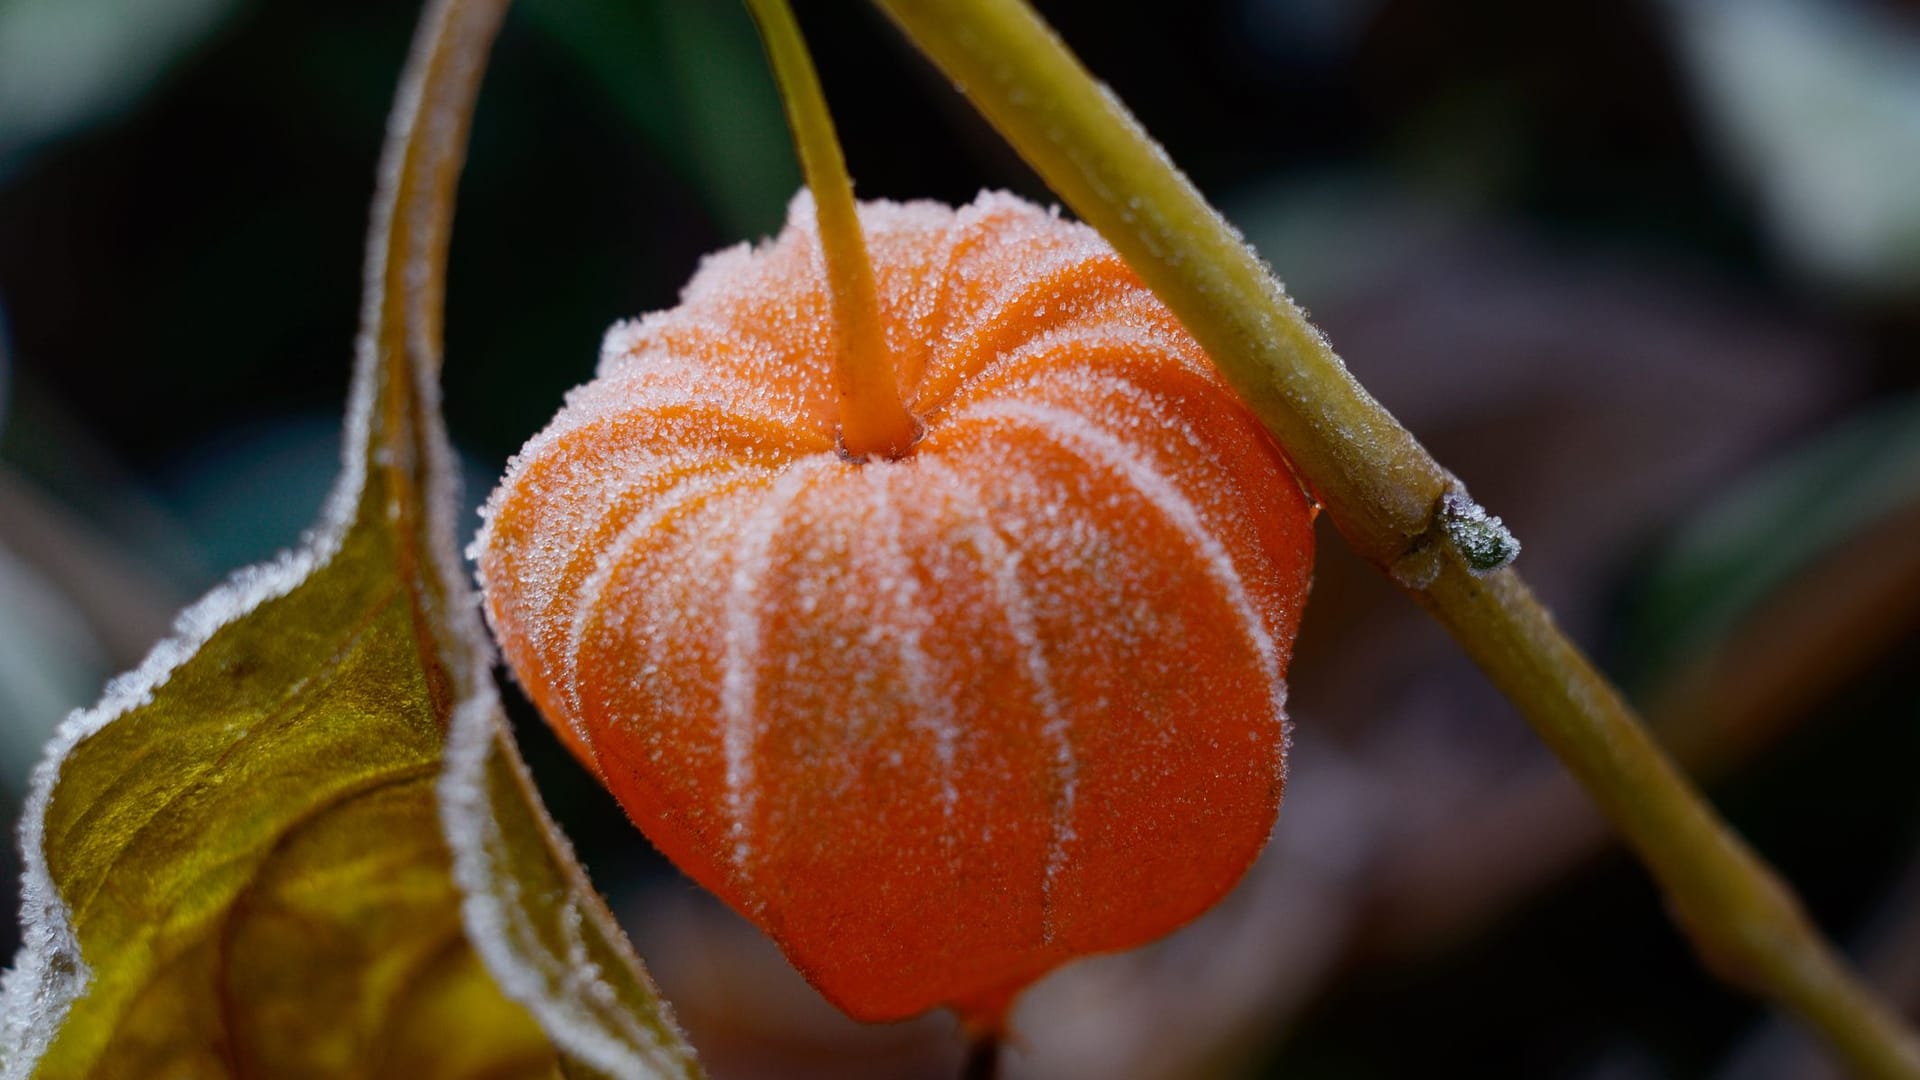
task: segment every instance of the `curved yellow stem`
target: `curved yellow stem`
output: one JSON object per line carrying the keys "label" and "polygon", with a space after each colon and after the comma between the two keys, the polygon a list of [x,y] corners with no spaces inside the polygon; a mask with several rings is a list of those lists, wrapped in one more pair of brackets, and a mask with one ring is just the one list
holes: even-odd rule
{"label": "curved yellow stem", "polygon": [[[1634,712],[1558,628],[1512,569],[1486,573],[1510,555],[1513,546],[1457,526],[1484,517],[1462,501],[1456,482],[1355,380],[1254,254],[1172,163],[1113,95],[1104,90],[1023,0],[876,0],[1060,195],[1111,242],[1197,339],[1282,444],[1347,541],[1429,610],[1518,707],[1640,856],[1704,959],[1717,973],[1792,1010],[1859,1076],[1920,1078],[1920,1039],[1895,1011],[1873,994],[1805,916],[1793,892],[1724,823],[1648,735]],[[1474,558],[1480,538],[1492,558]]]}
{"label": "curved yellow stem", "polygon": [[873,274],[856,211],[852,186],[824,97],[799,27],[786,0],[747,0],[764,42],[808,186],[813,195],[838,345],[835,360],[839,400],[840,442],[846,453],[855,457],[904,455],[918,436],[919,427],[901,400],[880,314]]}

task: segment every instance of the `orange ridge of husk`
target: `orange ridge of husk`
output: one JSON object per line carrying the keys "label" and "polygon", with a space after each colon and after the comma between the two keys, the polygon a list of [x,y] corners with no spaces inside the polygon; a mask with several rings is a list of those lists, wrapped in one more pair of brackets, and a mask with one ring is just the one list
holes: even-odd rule
{"label": "orange ridge of husk", "polygon": [[[1178,324],[1092,231],[1005,195],[991,195],[957,211],[927,203],[863,205],[878,311],[895,377],[927,431],[910,456],[855,462],[834,451],[833,314],[810,200],[796,199],[787,229],[771,244],[710,257],[676,308],[612,330],[598,377],[519,458],[494,496],[478,548],[489,616],[516,675],[645,832],[684,871],[769,932],[826,997],[861,1020],[897,1019],[949,1002],[992,1024],[1020,987],[1074,957],[1144,944],[1207,910],[1243,875],[1270,833],[1285,777],[1284,669],[1309,585],[1313,514],[1281,455]],[[642,406],[652,414],[752,416],[726,439],[688,440],[685,429],[603,421]],[[740,441],[758,429],[779,433],[760,450]],[[593,544],[590,571],[576,561],[580,542]]]}

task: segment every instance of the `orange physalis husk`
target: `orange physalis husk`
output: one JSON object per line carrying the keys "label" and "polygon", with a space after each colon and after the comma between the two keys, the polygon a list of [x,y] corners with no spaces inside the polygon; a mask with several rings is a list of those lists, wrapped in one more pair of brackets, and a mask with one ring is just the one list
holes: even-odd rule
{"label": "orange physalis husk", "polygon": [[1061,962],[1154,940],[1203,912],[1236,883],[1268,838],[1282,791],[1287,743],[1283,676],[1310,580],[1312,510],[1273,441],[1216,375],[1203,351],[1094,231],[1007,195],[987,193],[965,208],[869,202],[860,209],[896,384],[925,434],[901,457],[858,460],[838,448],[833,326],[810,198],[799,196],[778,239],[710,256],[672,309],[611,330],[598,373],[510,465],[476,545],[488,613],[509,664],[545,716],[653,842],[687,873],[765,929],[826,997],[857,1018],[885,1021],[952,1004],[978,1029],[997,1026],[1012,995]]}

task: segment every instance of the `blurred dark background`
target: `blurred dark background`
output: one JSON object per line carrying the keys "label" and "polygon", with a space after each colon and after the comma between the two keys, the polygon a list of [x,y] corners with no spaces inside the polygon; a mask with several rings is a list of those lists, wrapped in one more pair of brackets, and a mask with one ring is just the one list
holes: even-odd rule
{"label": "blurred dark background", "polygon": [[[1076,0],[1039,5],[1287,280],[1362,378],[1528,545],[1518,566],[1626,688],[1740,828],[1801,887],[1815,915],[1910,1012],[1920,1013],[1920,244],[1920,4],[1865,0],[1201,0],[1155,5]],[[174,610],[233,569],[297,542],[333,476],[358,302],[363,231],[385,116],[417,10],[388,0],[0,0],[0,789],[12,812],[50,728],[162,635]],[[1220,909],[1166,943],[1072,967],[1028,995],[1014,1075],[1383,1077],[1466,1071],[1499,1077],[1816,1076],[1822,1066],[1796,1034],[1701,973],[1653,893],[1520,721],[1420,614],[1324,534],[1317,586],[1294,666],[1294,777],[1270,853]],[[508,19],[480,105],[452,253],[446,376],[448,418],[477,502],[510,455],[590,373],[610,321],[669,305],[702,252],[776,230],[798,181],[776,102],[744,11],[721,0],[523,0]],[[543,788],[719,1077],[951,1075],[959,1044],[947,1019],[861,1030],[812,997],[770,946],[673,875],[509,690]],[[957,96],[865,4],[800,3],[862,196],[963,201],[984,186],[1048,195]]]}

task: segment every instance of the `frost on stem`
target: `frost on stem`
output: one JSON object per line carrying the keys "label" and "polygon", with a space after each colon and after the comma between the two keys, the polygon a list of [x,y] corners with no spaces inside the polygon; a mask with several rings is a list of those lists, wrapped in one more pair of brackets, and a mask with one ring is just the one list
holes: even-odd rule
{"label": "frost on stem", "polygon": [[1510,565],[1518,556],[1521,546],[1499,517],[1491,515],[1460,487],[1456,486],[1444,493],[1436,508],[1431,526],[1390,568],[1390,577],[1403,588],[1419,591],[1429,588],[1439,575],[1444,564],[1440,537],[1458,551],[1474,574],[1488,574]]}
{"label": "frost on stem", "polygon": [[1511,564],[1521,551],[1521,544],[1499,517],[1490,514],[1461,489],[1454,488],[1441,497],[1440,523],[1450,541],[1475,573],[1484,574],[1494,572]]}

